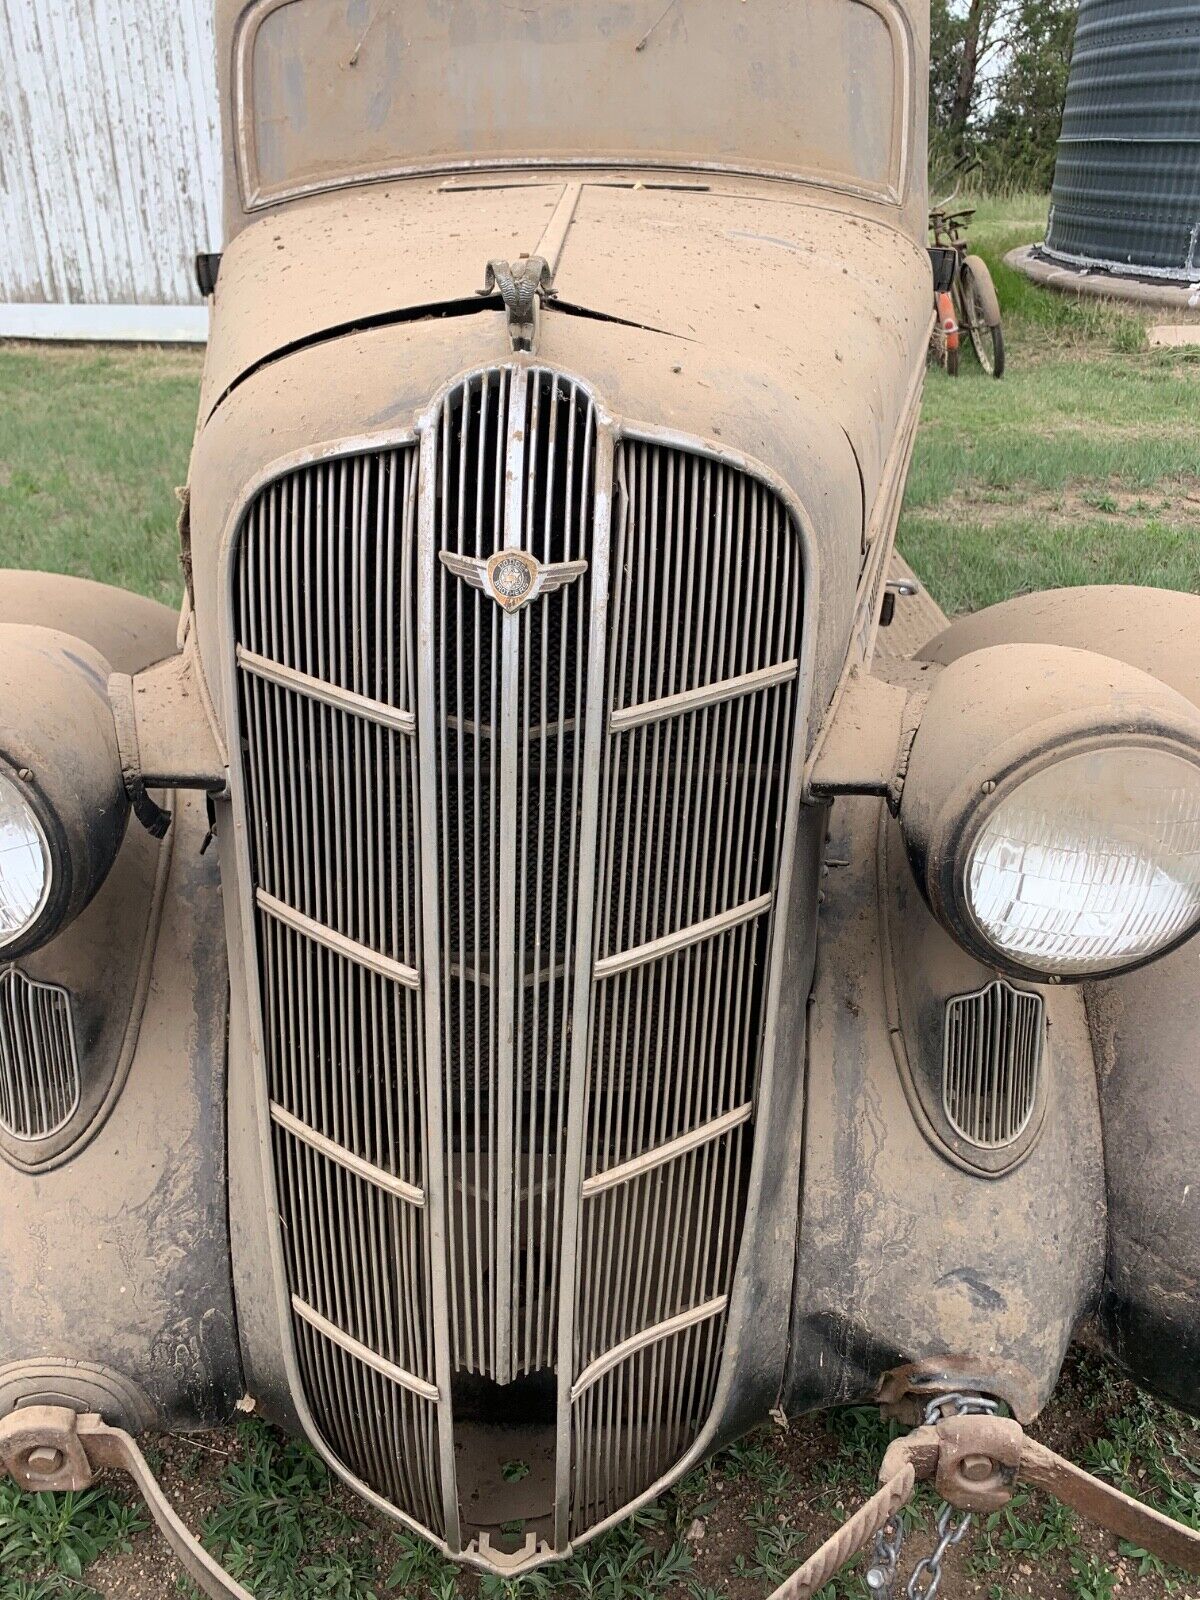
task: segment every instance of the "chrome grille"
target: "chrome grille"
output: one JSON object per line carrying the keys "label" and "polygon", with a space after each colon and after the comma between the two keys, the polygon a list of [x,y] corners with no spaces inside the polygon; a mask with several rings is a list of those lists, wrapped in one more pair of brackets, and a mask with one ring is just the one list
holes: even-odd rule
{"label": "chrome grille", "polygon": [[408,448],[343,459],[286,475],[259,494],[242,526],[235,594],[241,721],[247,743],[246,798],[254,886],[265,1061],[281,1222],[297,1361],[306,1399],[321,1437],[359,1477],[431,1531],[442,1532],[426,1196],[424,1040],[417,995],[420,898],[415,847],[413,612],[418,453]]}
{"label": "chrome grille", "polygon": [[65,1126],[79,1106],[81,1087],[70,996],[64,988],[35,981],[16,967],[0,971],[0,1128],[17,1140],[30,1141],[47,1138]]}
{"label": "chrome grille", "polygon": [[799,553],[778,497],[733,468],[664,446],[626,441],[617,454],[608,702],[599,865],[573,1398],[576,1458],[573,1528],[577,1534],[652,1485],[695,1438],[711,1406],[738,1243],[762,1032],[765,973],[795,709],[800,612]]}
{"label": "chrome grille", "polygon": [[1018,990],[1000,979],[977,992],[951,999],[946,1005],[943,1077],[943,1105],[950,1124],[969,1143],[983,1149],[1001,1149],[1016,1142],[1027,1129],[1036,1104],[1045,1033],[1044,1000],[1038,993]]}
{"label": "chrome grille", "polygon": [[[684,448],[616,437],[589,393],[576,382],[519,360],[454,385],[410,444],[305,466],[274,481],[249,504],[235,556],[233,602],[250,886],[280,1228],[299,1381],[314,1433],[340,1465],[450,1547],[488,1557],[501,1538],[485,1458],[516,1395],[528,1447],[553,1467],[528,1504],[529,1559],[563,1548],[654,1486],[698,1441],[714,1405],[746,1197],[797,699],[802,586],[798,534],[779,498],[747,473]],[[545,564],[587,562],[569,583],[508,614],[463,572],[507,547]]]}

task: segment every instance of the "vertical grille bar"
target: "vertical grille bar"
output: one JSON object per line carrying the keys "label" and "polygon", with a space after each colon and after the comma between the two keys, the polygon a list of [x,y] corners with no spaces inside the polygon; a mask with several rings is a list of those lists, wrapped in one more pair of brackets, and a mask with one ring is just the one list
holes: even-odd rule
{"label": "vertical grille bar", "polygon": [[437,438],[431,430],[423,434],[420,447],[420,502],[416,599],[419,646],[416,657],[417,722],[420,769],[420,874],[423,927],[425,1027],[428,1064],[428,1103],[430,1207],[429,1235],[432,1260],[440,1273],[450,1264],[450,1284],[435,1285],[433,1306],[438,1415],[439,1471],[447,1545],[453,1552],[461,1549],[461,1540],[451,1394],[451,1299],[455,1290],[451,1242],[454,1224],[447,1214],[452,1201],[448,1186],[445,1131],[449,1120],[443,1088],[449,1003],[437,865],[439,824],[437,775],[439,754],[436,670],[434,651],[436,591],[436,535],[439,480]]}
{"label": "vertical grille bar", "polygon": [[[435,730],[441,756],[437,773],[446,1011],[447,1165],[457,1215],[451,1234],[453,1368],[505,1384],[550,1364],[556,1323],[564,1067],[568,1045],[563,1009],[574,962],[573,917],[581,837],[576,797],[582,777],[579,739],[590,579],[540,598],[536,607],[510,614],[447,570],[437,579]],[[481,561],[501,549],[522,549],[548,565],[587,558],[591,542],[596,426],[592,401],[578,386],[534,366],[481,373],[447,395],[437,424],[438,552]]]}
{"label": "vertical grille bar", "polygon": [[[495,1268],[493,1377],[500,1384],[511,1383],[514,1369],[512,1342],[513,1317],[514,1189],[514,1107],[515,1091],[518,856],[517,805],[522,733],[519,727],[522,655],[522,618],[517,614],[500,614],[501,652],[499,895],[499,915],[497,931],[498,1017],[495,1087],[496,1105],[496,1137],[490,1156],[496,1172],[494,1191]],[[529,430],[530,374],[523,366],[511,374],[510,415],[513,421],[506,433],[506,490],[502,547],[520,550],[525,540],[526,441],[535,460],[536,439]]]}
{"label": "vertical grille bar", "polygon": [[614,458],[612,434],[606,429],[598,436],[587,657],[588,662],[579,827],[582,842],[572,942],[575,963],[569,995],[570,1013],[569,1072],[561,1210],[562,1228],[557,1325],[557,1408],[554,1537],[557,1548],[565,1548],[569,1538],[573,1467],[572,1410],[571,1394],[576,1323],[584,1109],[592,1001],[591,953],[593,948],[598,843],[600,832],[600,772],[604,738],[610,579],[611,484]]}

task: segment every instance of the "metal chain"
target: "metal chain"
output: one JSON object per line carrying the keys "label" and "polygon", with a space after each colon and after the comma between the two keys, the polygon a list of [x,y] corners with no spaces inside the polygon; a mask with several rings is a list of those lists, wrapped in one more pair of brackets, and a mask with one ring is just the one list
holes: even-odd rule
{"label": "metal chain", "polygon": [[[944,1558],[948,1550],[962,1542],[970,1530],[972,1517],[968,1512],[957,1517],[953,1507],[943,1501],[937,1519],[938,1543],[931,1555],[918,1562],[904,1591],[906,1600],[934,1600],[942,1580]],[[898,1517],[888,1522],[876,1535],[873,1548],[873,1564],[864,1577],[871,1600],[893,1600],[904,1539],[903,1525]],[[998,1408],[995,1401],[973,1394],[952,1393],[937,1396],[927,1404],[924,1416],[925,1425],[935,1426],[945,1415],[994,1414]]]}
{"label": "metal chain", "polygon": [[942,1563],[948,1550],[962,1541],[969,1531],[972,1521],[972,1513],[962,1513],[956,1522],[954,1508],[943,1502],[937,1521],[939,1541],[932,1554],[918,1562],[905,1591],[907,1600],[933,1600],[939,1589],[943,1574]]}
{"label": "metal chain", "polygon": [[874,1562],[865,1575],[866,1586],[873,1600],[893,1600],[894,1585],[897,1577],[903,1544],[904,1534],[902,1521],[897,1517],[884,1525],[875,1536],[873,1548]]}

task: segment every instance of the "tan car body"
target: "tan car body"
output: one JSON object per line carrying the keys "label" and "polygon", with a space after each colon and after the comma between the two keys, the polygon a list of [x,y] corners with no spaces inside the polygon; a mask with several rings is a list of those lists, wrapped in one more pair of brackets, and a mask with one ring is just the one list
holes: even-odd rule
{"label": "tan car body", "polygon": [[[947,782],[990,702],[1012,701],[1010,739],[1026,761],[1121,704],[1139,736],[1190,739],[1198,707],[1196,598],[1112,589],[1029,598],[948,628],[914,665],[880,633],[933,316],[925,233],[926,7],[881,0],[824,0],[812,8],[806,83],[846,85],[859,39],[891,40],[893,79],[870,76],[830,102],[844,146],[875,150],[873,170],[855,180],[802,149],[821,122],[787,90],[794,59],[778,45],[800,10],[765,3],[745,61],[732,54],[747,9],[716,0],[503,8],[317,0],[218,0],[228,245],[220,262],[181,537],[187,597],[180,629],[147,603],[62,579],[9,574],[0,583],[0,619],[22,650],[62,649],[37,627],[84,639],[105,660],[124,784],[141,817],[175,816],[162,842],[131,826],[105,884],[71,926],[16,963],[29,979],[73,994],[84,1091],[68,1122],[42,1144],[0,1139],[0,1414],[31,1404],[69,1405],[131,1430],[215,1424],[244,1392],[265,1415],[305,1434],[366,1498],[480,1567],[508,1574],[564,1553],[767,1414],[866,1399],[904,1406],[955,1387],[979,1389],[1030,1420],[1048,1399],[1072,1335],[1089,1324],[1140,1379],[1187,1406],[1200,1404],[1200,1250],[1175,1188],[1199,1133],[1183,1019],[1196,974],[1195,942],[1142,972],[1081,988],[1023,980],[1048,1024],[1048,1050],[1027,1117],[1007,1145],[983,1152],[949,1126],[940,1091],[946,1008],[1007,980],[949,934],[935,888],[918,892],[896,822],[914,750]],[[254,852],[234,594],[249,515],[272,485],[365,452],[428,452],[453,394],[495,372],[565,374],[591,398],[603,448],[677,451],[755,484],[792,526],[804,572],[790,785],[769,955],[767,1034],[715,1388],[677,1452],[579,1522],[572,1511],[571,1382],[601,1382],[610,1351],[581,1374],[556,1369],[558,1406],[545,1431],[457,1440],[445,1337],[429,1379],[337,1327],[320,1335],[435,1408],[442,1434],[427,1463],[438,1525],[386,1489],[390,1467],[359,1471],[316,1417],[298,1362],[264,1062],[270,1054],[255,951]],[[533,351],[515,350],[519,321],[488,265],[542,258],[550,287],[529,308]],[[988,649],[956,683],[951,737],[921,720],[957,660]],[[685,154],[666,146],[707,98],[723,113]],[[407,50],[461,72],[460,103],[436,71],[404,74]],[[534,1468],[520,1492],[495,1472],[498,1460],[526,1449]],[[683,97],[656,55],[672,49],[694,78]],[[562,144],[536,122],[542,94],[563,118]],[[345,1422],[368,1433],[373,1402],[365,1389]]]}

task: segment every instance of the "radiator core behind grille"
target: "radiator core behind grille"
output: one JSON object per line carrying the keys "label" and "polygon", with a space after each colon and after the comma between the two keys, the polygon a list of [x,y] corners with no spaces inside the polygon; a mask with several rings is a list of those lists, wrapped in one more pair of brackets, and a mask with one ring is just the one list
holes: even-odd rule
{"label": "radiator core behind grille", "polygon": [[[502,1548],[514,1501],[504,1464],[524,1458],[522,1556],[534,1560],[585,1536],[676,1469],[703,1432],[716,1396],[747,1193],[798,695],[802,585],[798,534],[779,498],[748,474],[696,451],[618,435],[582,384],[518,360],[454,385],[412,441],[288,471],[255,496],[243,518],[232,573],[244,806],[263,1055],[298,1396],[317,1440],[340,1466],[417,1526],[486,1562]],[[482,564],[509,548],[565,579],[510,613],[488,591]]]}

